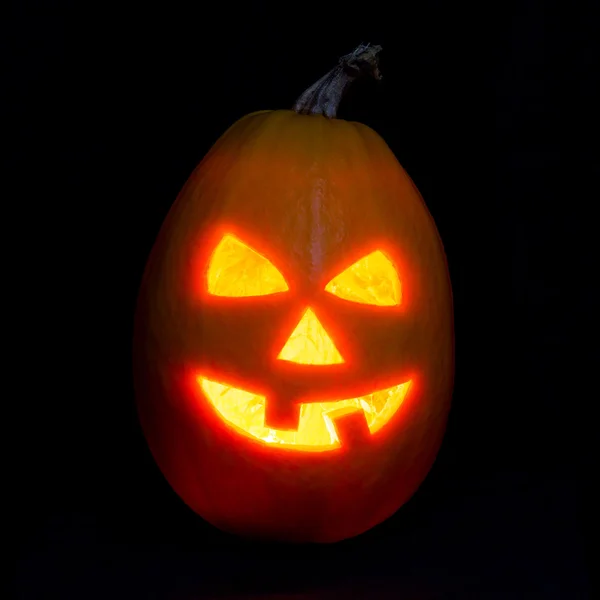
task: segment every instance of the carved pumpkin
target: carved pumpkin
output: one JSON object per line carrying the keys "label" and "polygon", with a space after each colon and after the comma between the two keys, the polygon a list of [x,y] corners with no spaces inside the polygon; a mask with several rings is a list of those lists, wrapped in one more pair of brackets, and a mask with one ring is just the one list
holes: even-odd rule
{"label": "carved pumpkin", "polygon": [[435,226],[419,193],[384,141],[368,127],[334,118],[336,104],[348,80],[367,68],[377,76],[376,57],[380,47],[362,46],[300,98],[294,110],[263,111],[242,118],[223,135],[189,179],[162,226],[143,276],[136,314],[134,350],[136,392],[141,423],[153,455],[172,487],[193,510],[218,527],[236,533],[280,540],[330,542],[357,535],[392,515],[414,492],[428,472],[442,440],[450,404],[453,375],[453,324],[451,290],[443,248]]}

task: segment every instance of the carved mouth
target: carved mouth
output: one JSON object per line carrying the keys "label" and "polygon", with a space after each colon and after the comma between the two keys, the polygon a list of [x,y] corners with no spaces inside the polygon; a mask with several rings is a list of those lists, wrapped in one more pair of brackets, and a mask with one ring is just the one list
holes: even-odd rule
{"label": "carved mouth", "polygon": [[397,411],[403,402],[411,384],[411,380],[388,388],[375,391],[359,397],[332,401],[303,403],[300,406],[298,425],[296,430],[284,430],[269,428],[265,423],[267,401],[266,397],[198,376],[197,381],[209,401],[225,421],[245,434],[268,444],[275,444],[308,451],[323,451],[346,445],[354,438],[372,435],[384,426]]}

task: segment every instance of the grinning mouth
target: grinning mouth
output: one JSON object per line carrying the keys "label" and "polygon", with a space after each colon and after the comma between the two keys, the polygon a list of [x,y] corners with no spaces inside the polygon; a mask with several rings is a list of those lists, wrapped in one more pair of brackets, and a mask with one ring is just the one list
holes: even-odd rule
{"label": "grinning mouth", "polygon": [[402,404],[411,384],[411,380],[388,388],[379,390],[359,397],[332,401],[303,403],[300,407],[298,426],[295,431],[290,431],[270,428],[265,425],[266,409],[266,397],[198,376],[197,381],[207,398],[223,419],[246,435],[256,438],[267,444],[277,444],[307,451],[318,451],[329,450],[344,445],[347,437],[341,424],[349,417],[354,420],[359,419],[367,425],[369,434],[374,434],[390,420]]}

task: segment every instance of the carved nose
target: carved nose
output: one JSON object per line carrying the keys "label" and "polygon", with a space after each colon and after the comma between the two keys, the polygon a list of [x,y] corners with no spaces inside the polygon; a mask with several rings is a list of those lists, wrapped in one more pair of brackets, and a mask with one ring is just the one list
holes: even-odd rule
{"label": "carved nose", "polygon": [[322,365],[338,364],[345,362],[331,338],[310,307],[304,313],[297,325],[289,337],[279,355],[278,359],[301,364]]}

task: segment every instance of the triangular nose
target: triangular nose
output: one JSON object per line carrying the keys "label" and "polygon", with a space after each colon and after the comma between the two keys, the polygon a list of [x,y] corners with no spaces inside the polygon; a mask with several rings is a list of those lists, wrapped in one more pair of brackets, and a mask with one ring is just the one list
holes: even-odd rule
{"label": "triangular nose", "polygon": [[323,365],[344,363],[343,359],[329,335],[312,310],[308,308],[287,341],[277,359],[303,364]]}

